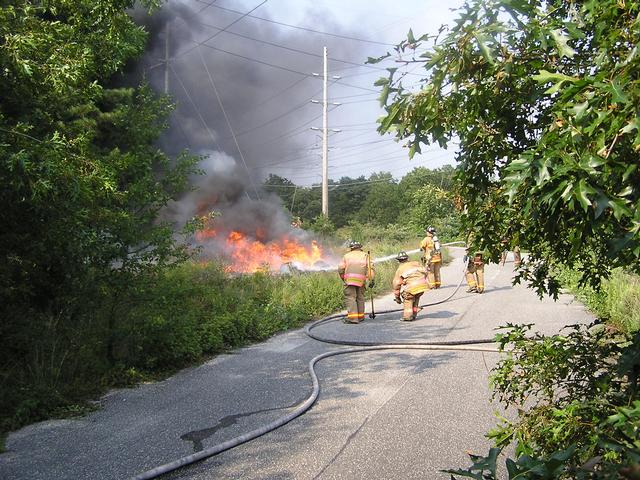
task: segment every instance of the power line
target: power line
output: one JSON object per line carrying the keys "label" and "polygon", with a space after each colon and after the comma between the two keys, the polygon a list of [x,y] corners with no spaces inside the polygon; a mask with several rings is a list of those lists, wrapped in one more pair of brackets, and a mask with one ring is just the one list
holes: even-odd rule
{"label": "power line", "polygon": [[[298,135],[307,131],[305,127],[315,121],[322,116],[322,113],[317,115],[310,120],[291,130],[282,134],[272,138],[264,141],[259,147],[262,148],[265,144],[272,143],[277,140],[291,136]],[[333,110],[338,107],[334,107],[329,111],[333,111]]]}
{"label": "power line", "polygon": [[[203,43],[205,43],[214,38],[218,35],[226,30],[246,17],[251,13],[266,3],[269,0],[263,0],[261,3],[246,13],[240,12],[241,16],[223,29],[221,29],[206,39]],[[196,44],[190,48],[185,51],[178,54],[180,56],[185,55],[199,46]],[[211,4],[207,4],[206,8],[211,7],[221,8],[213,3],[212,2]]]}
{"label": "power line", "polygon": [[[399,159],[407,159],[407,154],[402,154],[394,156],[386,154],[383,158],[379,158],[372,161],[355,162],[347,165],[334,166],[332,170],[333,174],[342,176],[350,170],[348,169],[360,166],[370,166],[379,164],[381,162],[387,162]],[[430,163],[446,157],[450,154],[448,152],[443,154],[427,158],[414,158],[415,163]],[[317,175],[296,175],[297,180],[312,179],[317,177]],[[263,168],[257,167],[262,170]]]}
{"label": "power line", "polygon": [[199,54],[206,71],[211,84],[214,91],[219,104],[223,113],[224,117],[233,137],[236,146],[244,166],[247,172],[248,178],[257,196],[258,200],[260,200],[260,195],[251,177],[251,173],[249,169],[234,132],[227,114],[220,96],[215,84],[212,74],[211,74],[200,49],[198,49]]}
{"label": "power line", "polygon": [[[395,45],[382,42],[354,37],[327,32],[311,29],[311,28],[294,25],[265,18],[247,14],[239,11],[215,5],[210,5],[213,7],[222,10],[243,15],[247,17],[260,20],[279,25],[302,30],[310,32],[324,35],[367,43],[392,47]],[[207,3],[200,0],[195,0],[201,3]]]}
{"label": "power line", "polygon": [[295,106],[289,110],[261,124],[241,132],[236,135],[240,136],[245,135],[259,129],[272,123],[306,106],[310,105],[309,99]]}
{"label": "power line", "polygon": [[[327,186],[334,189],[348,186],[360,185],[378,183],[393,183],[397,185],[397,183],[392,182],[388,179],[382,179],[378,180],[371,180],[359,182],[353,182],[334,184],[330,184]],[[296,185],[292,185],[270,184],[264,183],[263,186],[282,188],[311,188],[309,189],[317,188],[321,188],[321,185],[315,185],[308,187],[304,187]]]}
{"label": "power line", "polygon": [[298,71],[287,67],[285,67],[267,62],[235,53],[209,45],[205,43],[200,43],[200,42],[196,45],[202,46],[218,51],[250,61],[268,66],[308,77],[311,77],[311,75],[307,73]]}
{"label": "power line", "polygon": [[170,62],[168,65],[174,75],[180,84],[188,99],[191,104],[196,112],[203,125],[219,151],[223,151],[222,150],[216,139],[202,115],[199,109],[196,104],[191,97],[180,77],[177,73]]}
{"label": "power line", "polygon": [[372,89],[355,85],[345,83],[340,81],[336,81],[335,83],[345,86],[358,89],[376,93],[380,93],[378,92],[380,91]]}
{"label": "power line", "polygon": [[201,2],[206,4],[201,8],[201,9],[197,11],[197,14],[199,14],[201,13],[208,8],[212,6],[213,6],[214,2],[215,4],[217,0],[213,0],[211,3]]}
{"label": "power line", "polygon": [[[223,32],[252,41],[298,53],[318,58],[322,58],[322,55],[315,53],[291,47],[281,44],[257,38],[244,34],[228,30],[229,26],[224,28],[219,27],[208,23],[195,21],[199,25],[219,30],[218,34]],[[386,67],[378,67],[373,65],[369,65],[365,63],[356,62],[333,57],[329,57],[329,60],[342,63],[356,67],[379,71],[387,71]],[[212,37],[202,42],[191,41],[194,43],[207,43]],[[189,51],[179,54],[181,56]],[[422,76],[418,74],[414,74],[412,75]]]}

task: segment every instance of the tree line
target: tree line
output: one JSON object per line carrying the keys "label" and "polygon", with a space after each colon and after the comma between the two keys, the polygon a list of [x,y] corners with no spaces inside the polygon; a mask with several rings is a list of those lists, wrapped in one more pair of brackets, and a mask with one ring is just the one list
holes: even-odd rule
{"label": "tree line", "polygon": [[329,179],[329,224],[321,217],[322,185],[313,185],[309,187],[299,186],[290,180],[281,176],[270,174],[263,184],[265,189],[278,195],[283,205],[294,219],[301,219],[302,227],[321,232],[354,224],[367,224],[379,227],[386,227],[390,225],[402,225],[417,233],[423,233],[427,226],[432,225],[440,230],[445,237],[454,238],[460,235],[459,213],[456,209],[453,191],[455,168],[449,164],[435,169],[416,167],[398,181],[388,172],[371,173],[368,177],[342,177],[336,181]]}

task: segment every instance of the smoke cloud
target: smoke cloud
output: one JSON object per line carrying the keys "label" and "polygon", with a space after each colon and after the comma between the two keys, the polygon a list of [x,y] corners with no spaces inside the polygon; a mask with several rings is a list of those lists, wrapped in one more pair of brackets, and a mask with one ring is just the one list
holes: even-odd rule
{"label": "smoke cloud", "polygon": [[[295,180],[296,173],[316,171],[320,181],[320,156],[314,166],[299,159],[309,155],[309,127],[321,125],[321,107],[309,100],[322,98],[322,82],[311,72],[322,72],[322,47],[326,45],[333,56],[361,63],[369,52],[353,48],[355,43],[248,17],[226,10],[227,5],[213,0],[180,0],[169,2],[151,16],[138,9],[131,16],[149,32],[147,53],[128,71],[129,75],[144,79],[160,92],[167,91],[177,104],[170,120],[170,127],[160,143],[165,152],[174,156],[185,149],[206,159],[200,166],[207,174],[193,179],[196,189],[168,207],[163,216],[179,225],[195,216],[214,210],[223,214],[214,221],[220,231],[240,231],[266,243],[287,234],[302,236],[304,231],[294,229],[277,196],[259,188],[271,166],[279,165],[278,174]],[[355,35],[353,27],[347,32],[337,19],[319,7],[309,5],[300,15],[300,25],[312,25],[314,29]],[[257,4],[250,5],[235,1],[229,8],[246,13]],[[269,14],[259,8],[254,15],[267,18]],[[342,63],[335,63],[330,69],[350,67]]]}

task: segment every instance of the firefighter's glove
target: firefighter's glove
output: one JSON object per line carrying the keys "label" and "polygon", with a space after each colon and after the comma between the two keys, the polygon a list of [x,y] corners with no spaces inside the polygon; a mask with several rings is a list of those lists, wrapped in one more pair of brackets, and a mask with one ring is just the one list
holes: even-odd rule
{"label": "firefighter's glove", "polygon": [[401,304],[402,302],[400,296],[395,296],[394,300],[397,304]]}
{"label": "firefighter's glove", "polygon": [[373,289],[375,285],[375,281],[374,280],[370,280],[368,286],[368,288]]}

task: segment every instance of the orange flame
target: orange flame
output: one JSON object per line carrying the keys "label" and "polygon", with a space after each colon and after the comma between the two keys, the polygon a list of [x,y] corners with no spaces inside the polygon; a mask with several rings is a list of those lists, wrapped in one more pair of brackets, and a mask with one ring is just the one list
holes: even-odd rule
{"label": "orange flame", "polygon": [[[257,239],[249,238],[243,233],[236,231],[230,231],[225,240],[226,251],[232,263],[228,267],[228,271],[248,273],[263,270],[279,270],[284,264],[293,263],[302,268],[309,268],[322,259],[324,253],[315,240],[307,247],[291,237],[285,236],[265,243]],[[217,234],[214,229],[206,229],[199,232],[196,236],[197,240],[201,242],[216,238]]]}

